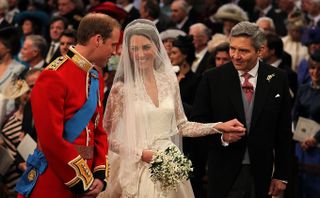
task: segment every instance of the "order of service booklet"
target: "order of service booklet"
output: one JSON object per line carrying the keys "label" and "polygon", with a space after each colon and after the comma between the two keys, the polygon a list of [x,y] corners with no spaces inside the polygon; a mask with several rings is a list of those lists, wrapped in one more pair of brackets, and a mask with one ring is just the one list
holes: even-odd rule
{"label": "order of service booklet", "polygon": [[37,144],[29,134],[26,134],[20,143],[17,148],[17,150],[21,156],[26,162],[28,157],[28,155],[33,153],[35,148],[36,148]]}
{"label": "order of service booklet", "polygon": [[301,117],[299,117],[296,128],[294,132],[293,139],[301,142],[305,140],[306,138],[313,137],[320,129],[320,124],[310,119],[305,118]]}

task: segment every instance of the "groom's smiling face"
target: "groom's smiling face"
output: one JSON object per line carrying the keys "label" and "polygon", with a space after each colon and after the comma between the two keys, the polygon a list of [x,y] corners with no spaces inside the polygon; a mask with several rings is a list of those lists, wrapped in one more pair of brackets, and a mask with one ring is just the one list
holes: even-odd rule
{"label": "groom's smiling face", "polygon": [[249,71],[256,65],[259,56],[260,50],[256,50],[253,45],[252,41],[250,37],[240,36],[236,37],[231,37],[230,40],[230,48],[229,52],[231,59],[232,62],[234,66],[237,70],[245,71]]}

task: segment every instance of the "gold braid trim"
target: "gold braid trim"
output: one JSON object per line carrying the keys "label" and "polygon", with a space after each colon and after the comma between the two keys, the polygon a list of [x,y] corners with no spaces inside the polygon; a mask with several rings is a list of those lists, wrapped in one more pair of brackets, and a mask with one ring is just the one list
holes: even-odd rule
{"label": "gold braid trim", "polygon": [[68,165],[72,167],[75,171],[76,173],[76,177],[69,181],[70,182],[65,183],[68,187],[72,187],[78,183],[80,180],[83,184],[84,190],[85,192],[90,187],[94,180],[93,175],[90,170],[87,164],[83,158],[79,155],[74,159],[69,162],[68,161]]}

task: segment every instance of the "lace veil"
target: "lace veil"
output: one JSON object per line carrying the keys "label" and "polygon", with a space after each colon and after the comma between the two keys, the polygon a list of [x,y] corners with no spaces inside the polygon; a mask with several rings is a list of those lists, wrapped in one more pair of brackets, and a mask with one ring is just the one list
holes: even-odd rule
{"label": "lace veil", "polygon": [[[104,126],[109,134],[109,147],[117,156],[119,164],[113,163],[113,159],[108,158],[111,163],[110,168],[117,168],[117,175],[111,175],[111,180],[116,179],[122,190],[133,197],[136,192],[139,179],[139,170],[141,154],[143,149],[153,149],[152,146],[155,137],[150,137],[150,127],[148,122],[148,118],[145,106],[146,102],[158,107],[162,97],[176,97],[176,91],[177,80],[171,64],[158,32],[155,26],[151,21],[143,19],[139,19],[128,24],[124,31],[122,51],[118,67],[115,76],[113,86],[110,93],[107,105],[104,121]],[[177,133],[175,119],[173,119],[172,130],[161,134],[164,138],[173,136]],[[108,184],[108,188],[116,188]],[[176,101],[177,97],[171,100]]]}

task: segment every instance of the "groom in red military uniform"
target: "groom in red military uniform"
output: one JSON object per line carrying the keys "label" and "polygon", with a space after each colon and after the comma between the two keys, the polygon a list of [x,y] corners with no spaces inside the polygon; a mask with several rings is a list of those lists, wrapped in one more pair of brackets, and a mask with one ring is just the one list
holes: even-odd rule
{"label": "groom in red military uniform", "polygon": [[120,26],[113,18],[103,14],[88,14],[81,21],[77,32],[78,44],[70,49],[66,56],[57,58],[44,70],[34,86],[31,96],[32,108],[38,139],[38,147],[32,155],[27,159],[27,170],[17,185],[17,190],[22,196],[37,197],[61,197],[65,198],[78,196],[95,197],[102,191],[105,186],[106,158],[108,146],[107,141],[107,135],[102,126],[103,109],[102,105],[103,87],[103,80],[101,72],[110,57],[115,51],[119,36]]}

